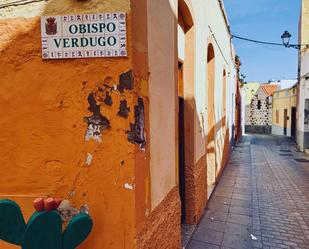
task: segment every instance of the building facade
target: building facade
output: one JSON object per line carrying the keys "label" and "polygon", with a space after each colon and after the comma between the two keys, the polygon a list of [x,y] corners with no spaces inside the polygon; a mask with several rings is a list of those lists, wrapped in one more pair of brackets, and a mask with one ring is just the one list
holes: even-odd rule
{"label": "building facade", "polygon": [[235,129],[234,127],[235,133],[235,142],[240,141],[238,140],[242,137],[243,129],[242,120],[243,110],[242,112],[243,105],[242,101],[243,101],[242,93],[243,83],[240,78],[240,72],[241,62],[238,56],[236,56],[235,65],[236,63],[236,73],[237,77],[236,88],[236,93],[235,104],[236,102],[235,111]]}
{"label": "building facade", "polygon": [[249,82],[245,84],[244,84],[242,88],[242,101],[243,99],[242,112],[243,112],[242,119],[243,132],[245,133],[246,131],[246,125],[250,125],[250,120],[251,104],[253,98],[256,94],[256,93],[259,88],[260,84],[256,82]]}
{"label": "building facade", "polygon": [[272,97],[273,93],[279,88],[278,85],[268,84],[261,84],[253,97],[249,106],[246,112],[246,120],[245,131],[249,133],[258,133],[269,134],[271,133],[272,119]]}
{"label": "building facade", "polygon": [[[71,0],[27,1],[15,4],[8,0],[0,8],[0,81],[2,85],[0,92],[0,101],[4,115],[0,120],[3,135],[0,141],[1,155],[1,178],[0,199],[12,199],[20,205],[27,221],[33,211],[32,202],[34,198],[51,196],[69,200],[74,208],[88,207],[94,226],[90,236],[80,247],[96,249],[129,249],[133,248],[154,249],[181,249],[181,222],[193,224],[199,221],[209,198],[227,161],[234,137],[237,79],[234,51],[226,15],[222,0],[93,0],[85,1]],[[126,29],[127,57],[85,58],[48,60],[42,59],[41,26],[41,17],[67,16],[100,13],[126,13]],[[10,244],[0,241],[1,248],[6,249],[12,248]],[[53,19],[47,22],[50,32],[54,30]]]}
{"label": "building facade", "polygon": [[[309,50],[307,46],[303,46],[299,52],[299,75],[297,105],[297,143],[300,150],[304,151],[309,148],[309,76]],[[309,0],[303,0],[301,7],[301,14],[299,24],[299,44],[309,44]]]}
{"label": "building facade", "polygon": [[192,224],[198,222],[226,161],[229,153],[232,138],[235,115],[236,73],[235,64],[235,54],[231,43],[227,20],[222,1],[197,1],[185,2],[179,1],[178,31],[179,29],[178,43],[179,75],[184,75],[179,81],[181,85],[178,95],[180,103],[178,112],[184,114],[183,132],[180,125],[179,137],[180,141],[179,148],[180,158],[184,158],[179,167],[180,185],[183,207],[183,221]]}
{"label": "building facade", "polygon": [[297,87],[296,85],[290,88],[281,90],[274,92],[273,97],[273,102],[272,107],[273,105],[272,116],[272,134],[278,135],[282,135],[296,137],[296,117],[297,95]]}

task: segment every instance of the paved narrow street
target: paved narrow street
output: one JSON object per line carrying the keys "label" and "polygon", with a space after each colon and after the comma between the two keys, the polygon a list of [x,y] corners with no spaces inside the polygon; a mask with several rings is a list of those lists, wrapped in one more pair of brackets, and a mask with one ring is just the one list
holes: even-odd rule
{"label": "paved narrow street", "polygon": [[241,143],[237,145],[204,214],[203,218],[195,231],[187,248],[191,249],[222,248],[248,249],[253,248],[272,248],[276,249],[283,248],[309,248],[309,159],[306,163],[304,154],[297,152],[293,142],[288,138],[258,135],[244,137]]}

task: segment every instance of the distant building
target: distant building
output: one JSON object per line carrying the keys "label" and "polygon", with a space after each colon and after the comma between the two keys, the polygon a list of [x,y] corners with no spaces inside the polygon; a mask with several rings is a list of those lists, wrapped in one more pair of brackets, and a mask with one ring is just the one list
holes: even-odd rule
{"label": "distant building", "polygon": [[[300,49],[299,58],[299,75],[297,103],[297,134],[296,139],[298,147],[302,151],[309,149],[309,51],[308,47],[304,46]],[[302,1],[301,14],[299,24],[299,44],[309,44],[309,1],[305,0],[307,1]]]}
{"label": "distant building", "polygon": [[259,87],[260,87],[260,83],[254,82],[250,82],[245,84],[244,84],[243,88],[245,92],[245,97],[244,101],[246,105],[250,105],[251,101],[253,97],[256,93]]}
{"label": "distant building", "polygon": [[[280,90],[287,89],[288,89],[296,85],[297,83],[297,79],[280,79],[282,80],[274,81],[270,81],[266,83],[263,84],[268,85],[276,85],[278,86]],[[254,83],[255,84],[259,84],[259,85],[263,83]],[[253,83],[249,83],[252,84],[253,84]]]}
{"label": "distant building", "polygon": [[275,82],[270,82],[270,84],[277,84],[280,88],[281,89],[288,89],[294,86],[297,82],[297,80],[295,79],[281,79],[283,80],[273,81]]}
{"label": "distant building", "polygon": [[276,91],[273,95],[273,99],[272,104],[273,108],[272,115],[272,134],[279,135],[283,135],[295,137],[296,131],[296,115],[297,93],[297,87],[295,84],[293,87]]}
{"label": "distant building", "polygon": [[251,82],[244,84],[242,88],[242,113],[242,120],[243,132],[245,132],[245,127],[249,122],[248,117],[249,119],[250,113],[250,105],[252,100],[258,89],[260,85],[260,83],[254,82]]}
{"label": "distant building", "polygon": [[252,99],[250,103],[247,107],[246,115],[245,132],[248,133],[262,133],[269,134],[271,133],[272,117],[272,96],[275,91],[279,89],[279,86],[275,84],[261,84]]}

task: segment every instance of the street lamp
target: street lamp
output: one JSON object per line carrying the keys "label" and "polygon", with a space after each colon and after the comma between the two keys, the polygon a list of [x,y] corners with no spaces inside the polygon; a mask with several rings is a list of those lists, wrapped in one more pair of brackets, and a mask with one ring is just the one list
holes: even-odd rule
{"label": "street lamp", "polygon": [[290,42],[291,34],[287,31],[285,31],[282,35],[281,37],[283,42],[283,45],[286,47],[290,47]]}
{"label": "street lamp", "polygon": [[287,48],[293,48],[299,50],[304,46],[304,47],[309,48],[309,44],[303,44],[305,45],[299,44],[290,44],[290,39],[292,35],[287,31],[286,31],[282,34],[281,38],[282,38],[283,45]]}

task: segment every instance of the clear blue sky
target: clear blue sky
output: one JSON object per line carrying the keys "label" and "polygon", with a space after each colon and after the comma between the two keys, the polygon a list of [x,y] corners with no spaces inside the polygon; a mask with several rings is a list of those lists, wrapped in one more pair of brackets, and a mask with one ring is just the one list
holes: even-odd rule
{"label": "clear blue sky", "polygon": [[[283,42],[280,37],[286,29],[292,34],[291,43],[298,43],[298,28],[301,0],[224,0],[225,7],[230,24],[232,33],[236,35],[253,39],[279,43]],[[298,57],[296,49],[256,44],[234,39],[233,43],[242,63],[241,71],[246,77],[246,81],[251,81],[266,82],[269,80],[290,79],[296,79],[297,75],[297,65]]]}

